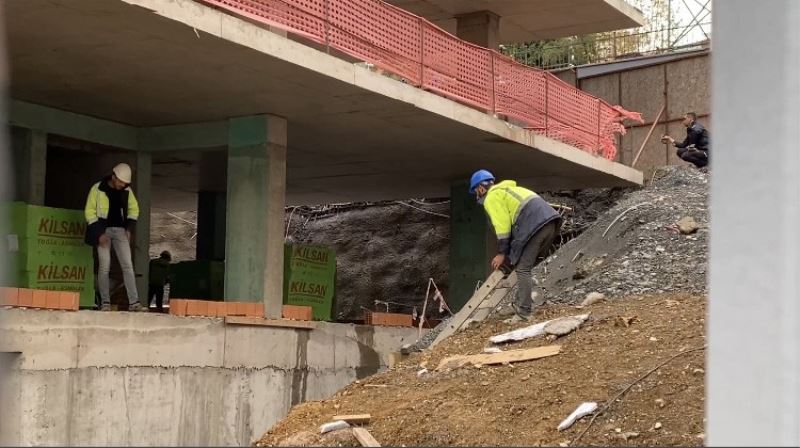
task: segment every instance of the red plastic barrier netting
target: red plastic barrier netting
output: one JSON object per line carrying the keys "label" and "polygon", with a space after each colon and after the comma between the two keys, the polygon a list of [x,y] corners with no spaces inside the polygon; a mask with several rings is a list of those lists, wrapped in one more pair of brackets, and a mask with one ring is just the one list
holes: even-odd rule
{"label": "red plastic barrier netting", "polygon": [[640,115],[609,104],[571,86],[548,72],[522,65],[498,53],[471,44],[454,37],[426,20],[379,0],[196,0],[257,22],[276,27],[323,44],[400,76],[413,84],[476,108],[508,116],[523,123],[535,132],[561,141],[586,151],[612,160],[616,158],[615,134],[625,134],[622,119],[642,120]]}

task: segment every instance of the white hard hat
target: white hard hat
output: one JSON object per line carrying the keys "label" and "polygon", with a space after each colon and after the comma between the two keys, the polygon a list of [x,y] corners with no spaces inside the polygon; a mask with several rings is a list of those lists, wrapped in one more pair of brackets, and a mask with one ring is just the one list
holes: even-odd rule
{"label": "white hard hat", "polygon": [[125,163],[119,163],[114,167],[112,171],[115,176],[121,181],[127,184],[130,184],[132,179],[132,171],[129,165]]}

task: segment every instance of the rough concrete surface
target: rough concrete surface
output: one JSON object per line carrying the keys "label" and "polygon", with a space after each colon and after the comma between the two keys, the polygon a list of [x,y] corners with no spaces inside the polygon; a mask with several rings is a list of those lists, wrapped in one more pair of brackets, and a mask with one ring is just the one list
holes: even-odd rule
{"label": "rough concrete surface", "polygon": [[292,406],[308,400],[324,399],[351,382],[386,369],[392,353],[418,336],[414,329],[319,323],[315,330],[253,326],[227,326],[221,319],[176,317],[130,313],[70,312],[13,309],[2,311],[1,351],[16,352],[2,386],[3,433],[0,442],[11,445],[127,445],[142,446],[203,445],[247,445],[286,414]]}

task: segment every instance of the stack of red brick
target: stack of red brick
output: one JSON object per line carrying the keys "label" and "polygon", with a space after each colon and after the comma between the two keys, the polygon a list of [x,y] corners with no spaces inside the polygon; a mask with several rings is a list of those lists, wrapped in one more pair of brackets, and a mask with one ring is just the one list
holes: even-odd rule
{"label": "stack of red brick", "polygon": [[[169,304],[170,314],[178,316],[220,317],[233,316],[240,316],[258,318],[264,318],[264,307],[263,303],[246,302],[214,301],[183,299],[170,299]],[[313,320],[312,308],[307,306],[298,306],[284,305],[282,310],[283,318],[294,320]]]}
{"label": "stack of red brick", "polygon": [[365,310],[364,320],[366,325],[381,326],[388,326],[411,327],[413,326],[413,316],[409,314],[372,312],[372,311]]}
{"label": "stack of red brick", "polygon": [[0,290],[0,306],[20,307],[29,308],[60,310],[77,311],[79,307],[79,293],[75,292],[38,290],[21,288],[3,287]]}

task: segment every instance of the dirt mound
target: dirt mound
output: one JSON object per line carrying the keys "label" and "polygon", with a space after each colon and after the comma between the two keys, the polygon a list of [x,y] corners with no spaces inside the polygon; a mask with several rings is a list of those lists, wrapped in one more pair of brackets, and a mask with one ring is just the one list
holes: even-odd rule
{"label": "dirt mound", "polygon": [[[549,301],[579,303],[590,292],[600,292],[612,297],[642,294],[685,292],[704,295],[706,288],[708,217],[707,209],[708,193],[708,174],[684,167],[664,167],[657,172],[653,183],[646,188],[629,192],[603,214],[583,233],[563,246],[545,263],[539,265],[535,274],[543,283]],[[698,227],[690,234],[683,234],[676,224],[686,217],[693,218]]]}
{"label": "dirt mound", "polygon": [[[347,431],[320,436],[317,428],[337,414],[371,413],[373,419],[368,428],[378,441],[387,446],[484,445],[556,445],[573,441],[588,426],[589,416],[562,432],[557,431],[556,426],[583,401],[595,401],[601,406],[641,376],[678,353],[686,352],[637,383],[594,422],[577,444],[618,445],[701,445],[703,441],[704,379],[704,351],[687,352],[705,345],[704,327],[705,297],[689,295],[651,295],[598,303],[580,310],[568,305],[546,306],[537,311],[537,321],[591,311],[591,317],[580,329],[553,342],[540,337],[503,346],[502,350],[558,344],[562,346],[562,354],[533,361],[498,366],[466,367],[438,372],[433,370],[444,357],[454,354],[479,354],[489,344],[488,337],[525,325],[488,321],[474,326],[448,339],[432,350],[412,355],[393,369],[348,386],[329,400],[300,404],[256,444],[260,446],[276,445],[331,446],[356,444]],[[430,373],[418,377],[417,371],[423,367],[430,369]]]}

